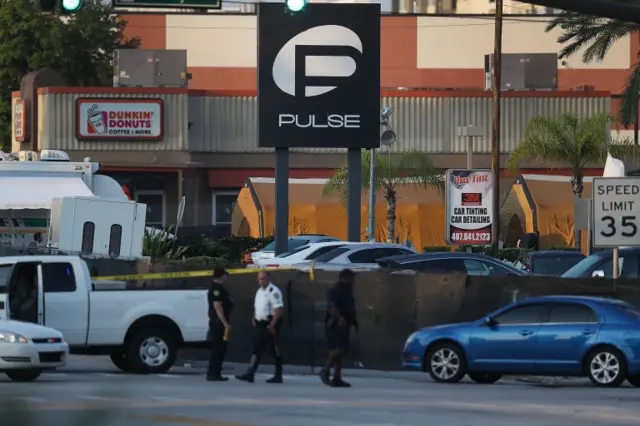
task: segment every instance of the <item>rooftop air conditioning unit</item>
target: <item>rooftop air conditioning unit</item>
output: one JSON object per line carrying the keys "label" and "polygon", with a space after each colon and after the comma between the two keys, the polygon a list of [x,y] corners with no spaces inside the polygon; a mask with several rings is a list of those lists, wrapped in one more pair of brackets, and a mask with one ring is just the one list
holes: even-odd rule
{"label": "rooftop air conditioning unit", "polygon": [[38,161],[38,157],[36,152],[32,151],[20,151],[18,154],[18,161],[25,162],[34,162]]}
{"label": "rooftop air conditioning unit", "polygon": [[70,157],[66,152],[57,150],[41,150],[40,161],[43,162],[70,162]]}

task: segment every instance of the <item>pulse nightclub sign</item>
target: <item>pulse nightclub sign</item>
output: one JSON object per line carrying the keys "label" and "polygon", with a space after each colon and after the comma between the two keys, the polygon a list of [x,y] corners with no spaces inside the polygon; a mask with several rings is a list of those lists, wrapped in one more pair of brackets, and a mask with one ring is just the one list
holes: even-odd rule
{"label": "pulse nightclub sign", "polygon": [[314,147],[379,148],[380,127],[380,4],[309,4],[299,12],[287,11],[283,3],[260,3],[258,14],[258,93],[259,147]]}
{"label": "pulse nightclub sign", "polygon": [[493,208],[493,173],[489,170],[448,170],[445,177],[446,191],[446,222],[445,237],[447,242],[452,245],[488,245],[492,243]]}

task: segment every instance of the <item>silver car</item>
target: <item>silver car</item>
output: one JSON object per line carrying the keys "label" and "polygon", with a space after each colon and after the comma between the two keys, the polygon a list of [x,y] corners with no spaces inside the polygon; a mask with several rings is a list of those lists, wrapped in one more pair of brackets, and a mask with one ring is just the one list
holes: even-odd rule
{"label": "silver car", "polygon": [[309,270],[313,263],[314,269],[329,270],[341,270],[347,268],[355,270],[365,270],[378,269],[379,267],[377,260],[386,257],[393,256],[414,254],[419,253],[414,249],[401,244],[387,243],[349,243],[347,245],[337,248],[317,257],[314,262],[306,262],[293,265],[302,270]]}
{"label": "silver car", "polygon": [[[289,237],[288,242],[287,252],[290,252],[303,246],[309,244],[314,243],[336,241],[340,241],[339,239],[330,236],[318,234],[302,234]],[[250,261],[246,268],[253,268],[262,263],[264,263],[264,260],[275,258],[275,240],[267,244],[262,250],[251,252]]]}

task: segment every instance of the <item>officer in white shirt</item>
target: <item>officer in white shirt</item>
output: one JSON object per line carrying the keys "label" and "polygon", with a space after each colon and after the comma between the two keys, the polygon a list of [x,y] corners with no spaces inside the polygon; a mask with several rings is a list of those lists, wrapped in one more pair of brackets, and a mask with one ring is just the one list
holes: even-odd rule
{"label": "officer in white shirt", "polygon": [[254,327],[253,344],[253,351],[248,370],[243,374],[235,377],[239,380],[246,381],[250,383],[254,383],[254,376],[259,364],[265,349],[268,347],[270,352],[274,359],[275,367],[275,373],[273,377],[267,380],[267,383],[282,383],[282,360],[279,345],[279,339],[281,320],[284,312],[283,295],[279,288],[270,282],[270,277],[268,271],[262,271],[258,273],[258,280],[259,288],[256,293],[254,301],[254,314],[253,323]]}

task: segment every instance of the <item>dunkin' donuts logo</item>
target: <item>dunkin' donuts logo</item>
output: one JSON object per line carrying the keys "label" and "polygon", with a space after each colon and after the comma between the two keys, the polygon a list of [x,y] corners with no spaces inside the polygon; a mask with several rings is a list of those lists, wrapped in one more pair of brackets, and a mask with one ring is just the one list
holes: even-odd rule
{"label": "dunkin' donuts logo", "polygon": [[100,111],[97,104],[88,109],[89,130],[89,134],[117,134],[119,133],[129,135],[150,135],[152,124],[153,112],[147,111]]}
{"label": "dunkin' donuts logo", "polygon": [[162,136],[162,100],[129,100],[120,102],[112,101],[78,100],[78,128],[77,135],[78,139],[147,139],[160,140]]}

